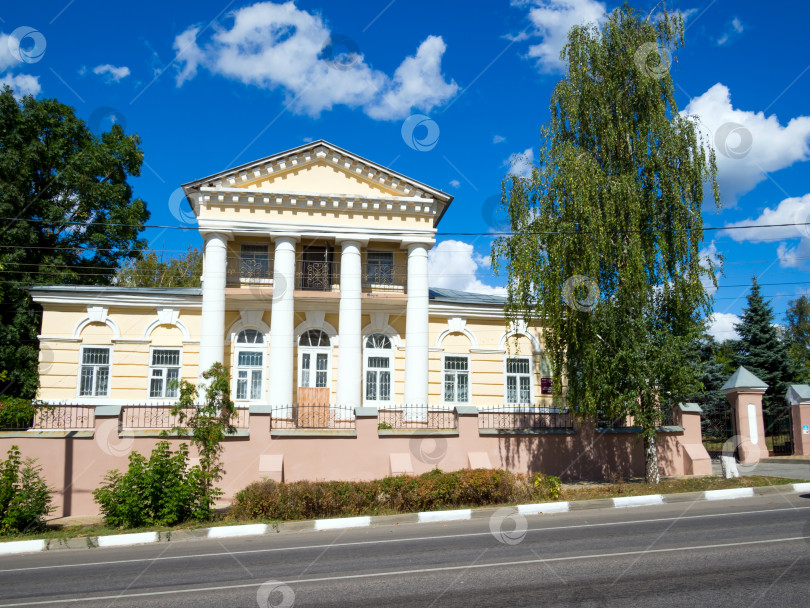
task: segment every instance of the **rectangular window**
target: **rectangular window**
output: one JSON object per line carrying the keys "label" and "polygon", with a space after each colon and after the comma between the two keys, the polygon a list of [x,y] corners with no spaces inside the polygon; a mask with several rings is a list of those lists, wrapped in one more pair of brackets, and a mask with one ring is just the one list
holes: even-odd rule
{"label": "rectangular window", "polygon": [[238,351],[237,356],[237,375],[236,400],[257,400],[261,399],[262,384],[263,376],[263,353],[260,351]]}
{"label": "rectangular window", "polygon": [[179,394],[180,349],[156,349],[152,349],[150,367],[150,379],[149,398],[176,398]]}
{"label": "rectangular window", "polygon": [[393,252],[379,252],[369,251],[367,253],[365,283],[384,285],[392,285],[394,281],[393,265]]}
{"label": "rectangular window", "polygon": [[82,359],[80,373],[80,396],[95,397],[106,397],[109,393],[109,384],[111,361],[111,349],[107,347],[87,347],[82,349]]}
{"label": "rectangular window", "polygon": [[242,244],[240,251],[240,278],[270,278],[270,259],[268,246],[262,245],[254,245]]}
{"label": "rectangular window", "polygon": [[469,358],[465,356],[446,356],[444,360],[444,401],[448,403],[469,403]]}
{"label": "rectangular window", "polygon": [[391,397],[391,384],[390,357],[385,357],[369,356],[367,359],[366,384],[366,401],[390,401]]}
{"label": "rectangular window", "polygon": [[512,404],[531,405],[531,360],[527,357],[508,357],[506,360],[506,398],[507,404]]}

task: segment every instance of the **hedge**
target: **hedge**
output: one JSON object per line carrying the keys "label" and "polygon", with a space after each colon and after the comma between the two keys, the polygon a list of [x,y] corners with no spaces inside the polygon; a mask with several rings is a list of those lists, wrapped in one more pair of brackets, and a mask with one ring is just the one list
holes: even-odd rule
{"label": "hedge", "polygon": [[289,520],[368,515],[384,512],[415,512],[457,507],[482,506],[553,499],[559,495],[559,482],[558,478],[539,475],[531,477],[502,470],[483,469],[458,471],[446,473],[437,469],[419,476],[397,476],[363,482],[335,481],[279,483],[271,480],[265,480],[251,484],[237,494],[232,505],[231,516],[240,519],[262,519]]}

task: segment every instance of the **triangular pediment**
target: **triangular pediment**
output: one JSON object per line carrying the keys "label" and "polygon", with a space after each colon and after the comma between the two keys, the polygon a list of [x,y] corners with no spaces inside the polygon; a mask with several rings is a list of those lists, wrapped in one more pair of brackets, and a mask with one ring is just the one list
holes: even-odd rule
{"label": "triangular pediment", "polygon": [[200,196],[223,196],[245,192],[267,195],[280,194],[286,196],[297,195],[329,196],[376,200],[407,199],[412,203],[428,202],[435,208],[434,225],[437,224],[453,197],[414,179],[407,177],[320,139],[314,142],[185,184],[183,188],[196,213],[198,209],[196,202]]}
{"label": "triangular pediment", "polygon": [[324,194],[347,194],[371,197],[401,197],[406,195],[394,188],[374,181],[374,172],[354,172],[321,158],[309,163],[299,164],[241,184],[237,183],[236,187],[255,190]]}

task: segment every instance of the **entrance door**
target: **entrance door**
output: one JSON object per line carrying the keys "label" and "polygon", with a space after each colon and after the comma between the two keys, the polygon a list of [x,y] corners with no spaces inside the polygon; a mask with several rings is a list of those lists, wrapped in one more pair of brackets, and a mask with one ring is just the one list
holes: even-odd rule
{"label": "entrance door", "polygon": [[329,247],[325,246],[309,246],[304,248],[302,257],[301,280],[301,289],[306,290],[314,290],[327,291],[331,290],[332,282],[332,272]]}
{"label": "entrance door", "polygon": [[331,342],[327,334],[320,330],[310,330],[301,335],[299,340],[298,423],[299,427],[322,428],[329,426],[330,412],[330,397],[331,375],[330,371]]}

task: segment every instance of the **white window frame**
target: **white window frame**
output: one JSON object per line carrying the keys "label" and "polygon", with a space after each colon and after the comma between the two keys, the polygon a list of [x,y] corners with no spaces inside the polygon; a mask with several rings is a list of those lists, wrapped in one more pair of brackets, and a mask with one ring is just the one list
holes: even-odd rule
{"label": "white window frame", "polygon": [[[441,380],[440,387],[442,404],[447,406],[464,405],[468,405],[472,403],[472,373],[471,356],[468,354],[454,353],[447,353],[442,355]],[[465,358],[467,362],[468,392],[468,399],[465,401],[454,400],[456,401],[447,401],[445,393],[445,384],[446,362],[447,357]],[[458,393],[456,380],[456,385],[455,395]]]}
{"label": "white window frame", "polygon": [[[268,366],[268,346],[266,337],[260,329],[253,327],[244,327],[235,333],[232,342],[232,398],[235,403],[264,403],[267,392],[267,388],[268,376],[267,372]],[[238,399],[238,392],[239,370],[255,370],[257,369],[261,372],[261,385],[259,397],[255,399],[248,397],[244,399]],[[259,352],[262,356],[262,363],[261,367],[251,367],[239,368],[239,353],[243,351],[246,352]],[[239,334],[246,330],[253,330],[258,332],[262,337],[262,343],[238,343]],[[247,394],[250,395],[251,378],[248,376],[248,389]]]}
{"label": "white window frame", "polygon": [[[303,372],[303,354],[310,354],[310,366],[317,365],[317,354],[327,354],[326,379],[326,387],[320,387],[329,389],[331,395],[332,385],[332,367],[333,363],[332,356],[332,339],[327,332],[319,328],[310,328],[299,335],[296,340],[296,345],[298,352],[298,376],[296,388],[302,388]],[[300,339],[305,333],[311,329],[315,329],[323,332],[329,340],[330,344],[328,347],[324,346],[300,346]],[[316,367],[310,367],[309,371],[312,374],[318,373]],[[318,388],[313,380],[313,385],[308,388]]]}
{"label": "white window frame", "polygon": [[[363,358],[362,381],[362,401],[364,405],[380,408],[392,405],[394,401],[394,376],[395,350],[393,338],[383,332],[374,332],[363,338]],[[379,372],[387,371],[390,375],[390,382],[389,399],[385,400],[378,399],[372,400],[366,398],[366,377],[369,370],[368,365],[368,361],[370,357],[387,357],[389,361],[388,368],[372,368],[372,370],[378,372],[377,379],[377,393],[379,396]],[[365,343],[371,336],[377,334],[384,335],[389,341],[391,348],[387,349],[373,348],[366,348]]]}
{"label": "white window frame", "polygon": [[[533,407],[535,403],[534,361],[534,357],[525,355],[506,355],[503,362],[504,384],[504,405],[507,407],[518,408]],[[520,359],[527,360],[529,364],[529,370],[528,374],[512,374],[518,377],[528,375],[529,379],[529,402],[525,404],[523,403],[510,403],[508,399],[508,367],[509,359]],[[520,388],[518,379],[517,390],[519,395]]]}
{"label": "white window frame", "polygon": [[[176,401],[179,397],[179,387],[182,380],[183,358],[183,349],[180,347],[158,346],[151,346],[149,350],[149,371],[147,387],[147,398],[151,401]],[[172,366],[152,365],[154,350],[174,350],[179,352],[178,362],[178,385],[177,389],[178,393],[176,397],[169,397],[165,395],[168,384],[167,377],[163,376],[163,396],[155,397],[151,397],[151,391],[152,373],[154,369],[161,369],[165,370]]]}
{"label": "white window frame", "polygon": [[[113,359],[114,353],[112,345],[81,345],[79,353],[79,361],[77,377],[76,395],[78,399],[107,399],[112,395],[113,363]],[[107,388],[107,393],[104,395],[81,395],[81,390],[82,370],[84,366],[84,353],[85,349],[107,349],[109,354]],[[93,389],[95,389],[97,382],[97,375],[94,371],[93,382]]]}

